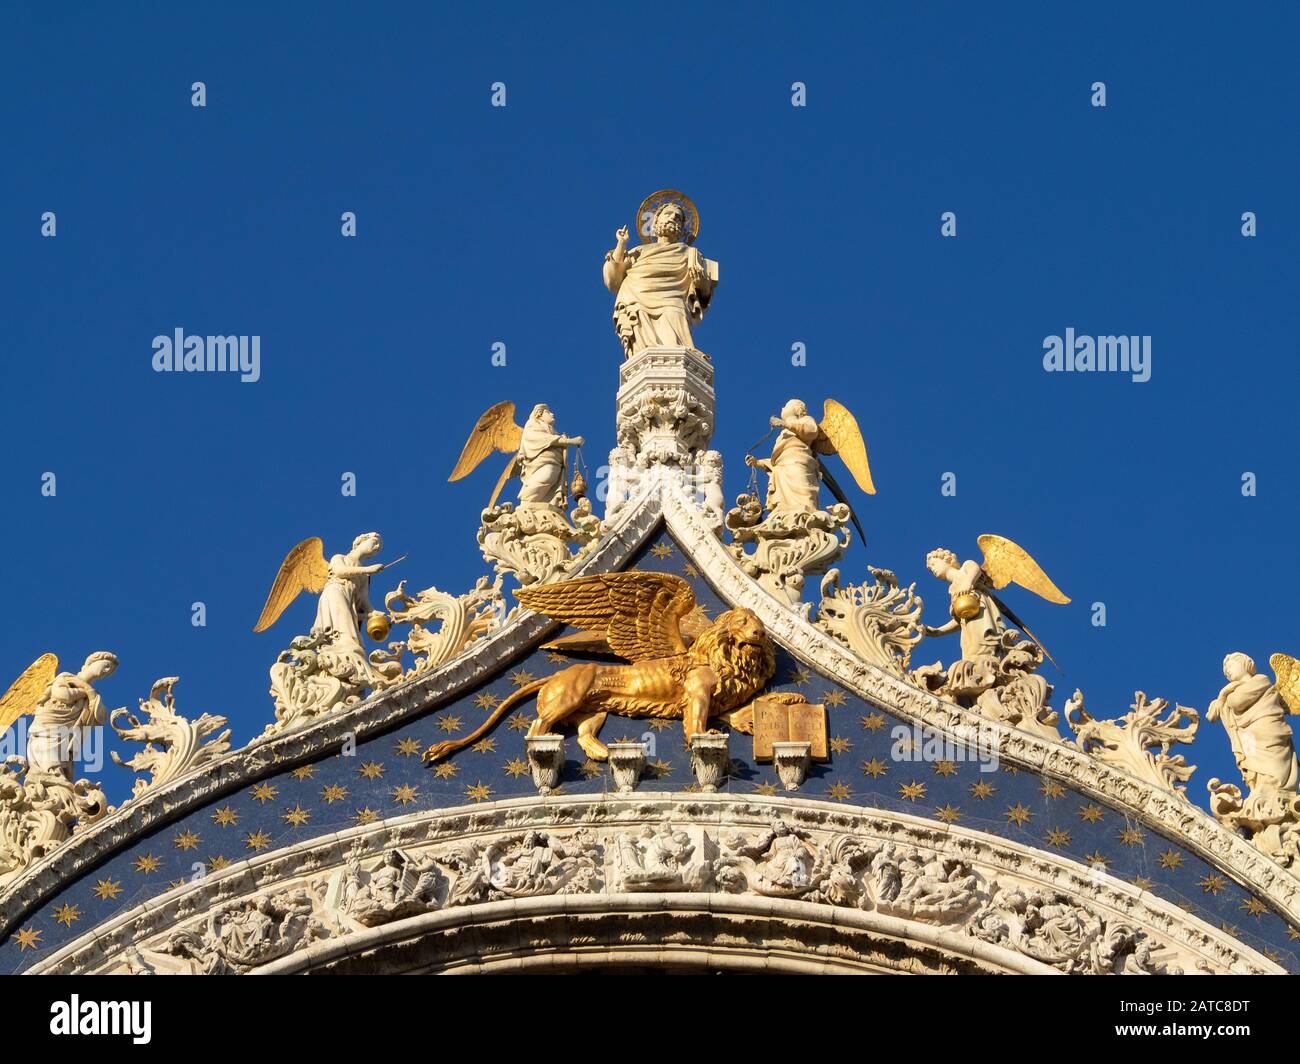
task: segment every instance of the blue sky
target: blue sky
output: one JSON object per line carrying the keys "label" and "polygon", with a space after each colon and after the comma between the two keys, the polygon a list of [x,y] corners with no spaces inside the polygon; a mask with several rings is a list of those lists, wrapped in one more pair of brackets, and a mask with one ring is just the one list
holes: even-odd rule
{"label": "blue sky", "polygon": [[[551,403],[563,431],[586,435],[593,469],[611,446],[619,351],[599,270],[604,252],[644,195],[663,186],[686,190],[702,212],[701,250],[721,263],[721,285],[696,342],[715,359],[728,496],[745,486],[744,451],[787,397],[838,398],[859,416],[880,493],[860,507],[869,538],[841,566],[852,579],[885,565],[939,604],[944,589],[923,570],[925,552],[941,544],[969,557],[981,532],[1004,534],[1029,548],[1075,603],[1053,607],[1013,588],[1007,596],[1064,665],[1056,706],[1078,685],[1096,715],[1124,713],[1136,688],[1203,709],[1219,688],[1225,651],[1300,653],[1295,607],[1297,269],[1295,11],[1266,8],[1089,6],[1078,12],[962,5],[728,5],[666,17],[607,6],[255,5],[180,11],[168,5],[8,5],[0,18],[4,164],[0,170],[5,386],[0,391],[0,545],[9,560],[0,670],[14,675],[46,649],[74,668],[89,650],[113,649],[123,666],[103,688],[109,704],[134,706],[156,677],[179,674],[178,707],[227,715],[242,743],[272,717],[266,669],[314,608],[303,598],[269,634],[250,632],[284,551],[310,534],[340,551],[362,530],[379,529],[412,585],[464,590],[485,570],[473,534],[494,474],[447,486],[445,479],[478,412],[500,399]],[[151,338],[175,330],[261,336],[261,381],[153,373]],[[1065,332],[1152,336],[1152,380],[1043,372],[1043,338]],[[1236,778],[1219,726],[1204,725],[1190,791],[1200,804],[1209,777]],[[958,237],[940,238],[941,212],[957,213]],[[341,212],[357,212],[358,237],[339,235]],[[1259,236],[1241,237],[1241,212],[1257,212]],[[58,237],[39,235],[43,211],[57,212]],[[206,82],[207,108],[190,106],[192,82]],[[807,107],[790,106],[793,81],[807,83]],[[808,367],[790,366],[792,343],[807,344]],[[507,343],[508,367],[489,365],[494,342]],[[357,497],[340,495],[342,472],[357,473]],[[1109,106],[1090,107],[1090,85],[1101,80]],[[1091,625],[1090,603],[1106,603],[1108,626]],[[495,81],[507,84],[507,107],[489,106]],[[206,603],[207,627],[190,625],[192,602]],[[44,472],[57,473],[57,497],[40,494]],[[947,471],[958,474],[955,498],[939,493]],[[1245,471],[1257,475],[1258,496],[1241,495]],[[919,660],[954,654],[949,640]]]}

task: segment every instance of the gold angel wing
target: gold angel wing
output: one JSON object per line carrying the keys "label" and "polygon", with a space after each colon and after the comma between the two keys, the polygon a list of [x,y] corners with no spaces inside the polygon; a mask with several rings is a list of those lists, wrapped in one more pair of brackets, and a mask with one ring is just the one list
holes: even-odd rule
{"label": "gold angel wing", "polygon": [[595,575],[562,582],[518,589],[514,594],[526,607],[604,638],[613,653],[631,661],[670,656],[686,651],[686,643],[682,633],[682,622],[696,606],[690,583],[669,573],[629,572]]}
{"label": "gold angel wing", "polygon": [[57,673],[58,659],[54,654],[46,652],[33,662],[12,684],[0,700],[0,735],[25,713],[32,711]]}
{"label": "gold angel wing", "polygon": [[1300,714],[1300,661],[1281,652],[1272,654],[1269,660],[1274,673],[1277,689],[1292,714]]}
{"label": "gold angel wing", "polygon": [[993,534],[985,534],[978,537],[978,544],[984,556],[982,568],[995,588],[1000,589],[1013,582],[1053,603],[1065,604],[1071,601],[1053,582],[1028,552],[1011,540]]}
{"label": "gold angel wing", "polygon": [[287,555],[280,567],[253,632],[261,632],[272,626],[303,589],[318,594],[323,590],[329,576],[329,566],[324,554],[323,541],[318,537],[311,537],[299,543]]}
{"label": "gold angel wing", "polygon": [[448,480],[454,482],[466,476],[494,451],[512,454],[518,450],[523,430],[515,421],[515,404],[509,400],[490,407],[477,421]]}
{"label": "gold angel wing", "polygon": [[838,453],[852,474],[860,489],[867,494],[876,494],[868,461],[865,443],[855,417],[846,407],[829,397],[824,403],[822,420],[819,425],[820,430],[815,446],[823,454]]}

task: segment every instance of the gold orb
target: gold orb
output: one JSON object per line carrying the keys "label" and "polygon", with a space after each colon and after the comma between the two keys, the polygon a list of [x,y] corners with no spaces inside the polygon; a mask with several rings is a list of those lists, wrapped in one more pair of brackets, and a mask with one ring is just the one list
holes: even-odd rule
{"label": "gold orb", "polygon": [[951,604],[951,612],[953,617],[959,620],[969,620],[979,615],[981,608],[979,596],[974,591],[964,591],[953,597]]}
{"label": "gold orb", "polygon": [[366,622],[366,633],[372,641],[381,642],[387,637],[390,631],[390,623],[386,614],[378,611],[372,611],[368,616]]}

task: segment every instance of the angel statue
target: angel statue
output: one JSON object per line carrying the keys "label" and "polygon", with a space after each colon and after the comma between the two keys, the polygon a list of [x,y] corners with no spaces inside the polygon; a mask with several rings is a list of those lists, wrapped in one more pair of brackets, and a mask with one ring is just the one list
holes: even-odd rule
{"label": "angel statue", "polygon": [[606,254],[603,272],[604,285],[617,297],[612,318],[627,359],[648,347],[694,348],[690,325],[699,324],[709,305],[718,277],[718,263],[705,258],[692,246],[699,232],[699,215],[693,203],[681,193],[666,189],[647,198],[637,213],[644,243],[628,250],[629,230],[625,225],[617,230],[615,247]]}
{"label": "angel statue", "polygon": [[1276,675],[1275,682],[1257,672],[1255,662],[1244,653],[1234,652],[1224,657],[1223,672],[1227,683],[1207,709],[1206,720],[1221,721],[1228,735],[1235,760],[1249,793],[1243,799],[1240,788],[1214,779],[1208,782],[1211,810],[1221,822],[1248,835],[1255,846],[1286,866],[1300,857],[1300,797],[1297,793],[1298,775],[1295,743],[1286,716],[1300,713],[1300,661],[1283,653],[1273,654],[1269,661]]}
{"label": "angel statue", "polygon": [[283,560],[253,632],[261,632],[271,627],[303,590],[318,595],[316,615],[309,637],[299,637],[271,668],[272,691],[277,703],[277,726],[332,709],[336,704],[358,700],[364,689],[384,687],[401,675],[401,665],[377,652],[368,657],[361,641],[362,627],[376,642],[386,638],[390,625],[386,614],[373,608],[369,598],[370,577],[399,562],[365,564],[365,560],[379,553],[384,543],[378,533],[368,532],[355,537],[350,551],[326,559],[321,538],[312,536],[295,546]]}
{"label": "angel statue", "polygon": [[[771,417],[769,434],[780,430],[769,459],[745,455],[749,468],[769,474],[765,516],[757,495],[756,476],[749,492],[737,498],[737,506],[728,512],[724,521],[734,540],[728,549],[748,574],[758,580],[772,595],[805,612],[812,606],[801,601],[806,576],[827,571],[851,541],[846,526],[851,519],[864,540],[865,536],[844,492],[818,455],[839,454],[864,493],[875,493],[862,434],[852,412],[833,399],[825,399],[821,423],[809,415],[804,401],[792,399],[783,406],[779,417]],[[823,509],[819,498],[822,481],[839,501]],[[755,545],[753,553],[745,552],[747,542]]]}
{"label": "angel statue", "polygon": [[521,482],[518,498],[521,509],[543,507],[561,510],[565,502],[566,449],[571,446],[582,447],[583,437],[569,437],[556,432],[554,415],[545,403],[536,404],[522,429],[515,421],[515,403],[506,400],[489,408],[477,421],[448,480],[453,483],[466,476],[494,451],[513,455],[501,473],[488,504],[489,509],[493,508],[507,480],[516,475]]}
{"label": "angel statue", "polygon": [[770,512],[817,512],[820,508],[820,485],[823,480],[839,502],[848,507],[848,499],[818,455],[840,455],[862,491],[870,495],[876,494],[864,441],[856,419],[848,409],[833,399],[825,399],[821,423],[812,419],[803,400],[792,399],[783,406],[780,416],[769,419],[771,428],[780,430],[770,458],[763,460],[747,454],[746,464],[769,474],[766,507]]}
{"label": "angel statue", "polygon": [[986,715],[1057,739],[1056,715],[1047,706],[1052,687],[1035,672],[1045,656],[1055,662],[1028,628],[994,591],[1014,582],[1052,603],[1065,604],[1070,601],[1025,550],[1005,537],[987,534],[977,538],[984,560],[960,562],[952,551],[940,548],[927,554],[926,565],[932,574],[947,583],[950,597],[950,620],[937,627],[923,625],[924,636],[932,638],[960,631],[961,658],[946,669],[938,662],[915,671],[913,678],[929,689],[941,693],[964,705],[977,705]]}
{"label": "angel statue", "polygon": [[70,782],[73,776],[73,763],[78,753],[82,730],[103,725],[108,717],[101,697],[94,687],[95,683],[113,674],[119,664],[116,656],[106,651],[90,654],[78,672],[58,672],[58,658],[52,653],[43,654],[19,676],[0,700],[0,735],[25,714],[32,713],[33,721],[28,730],[27,761],[29,773],[56,773]]}
{"label": "angel statue", "polygon": [[[585,548],[599,537],[599,522],[591,520],[590,503],[580,499],[570,518],[565,517],[567,447],[584,445],[583,436],[569,437],[556,431],[554,415],[544,403],[536,405],[522,428],[515,421],[515,403],[507,401],[492,406],[477,421],[448,480],[457,481],[468,475],[495,450],[511,455],[500,475],[486,509],[482,513],[478,539],[485,559],[496,566],[497,575],[512,574],[524,585],[548,581],[570,568],[576,557],[568,551],[571,543]],[[496,502],[505,484],[514,475],[521,480],[517,504]],[[574,495],[584,493],[575,476]]]}

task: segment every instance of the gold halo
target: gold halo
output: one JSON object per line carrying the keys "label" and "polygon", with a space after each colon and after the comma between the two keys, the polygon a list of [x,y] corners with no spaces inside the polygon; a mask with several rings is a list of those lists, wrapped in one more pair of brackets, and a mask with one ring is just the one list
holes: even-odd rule
{"label": "gold halo", "polygon": [[684,210],[687,216],[686,222],[685,243],[692,245],[698,236],[700,223],[698,210],[692,200],[679,190],[665,189],[653,193],[643,200],[635,215],[637,233],[643,243],[653,242],[654,237],[648,230],[658,209],[669,202],[675,202]]}

